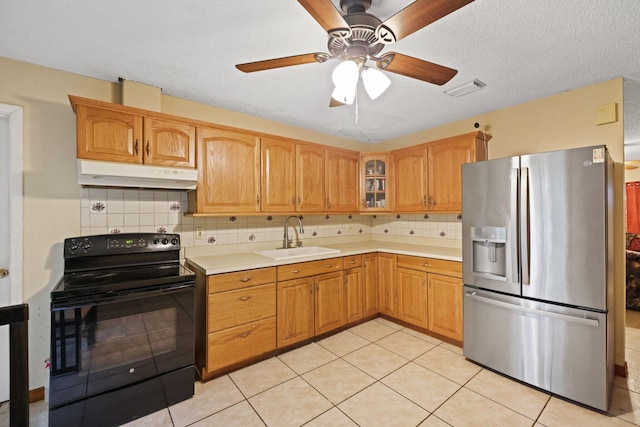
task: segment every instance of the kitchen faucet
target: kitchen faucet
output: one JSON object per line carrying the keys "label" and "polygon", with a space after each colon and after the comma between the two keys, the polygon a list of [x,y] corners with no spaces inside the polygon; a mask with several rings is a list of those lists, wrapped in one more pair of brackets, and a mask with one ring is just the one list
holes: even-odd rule
{"label": "kitchen faucet", "polygon": [[[293,218],[298,220],[300,229],[299,227],[300,234],[304,234],[304,230],[301,217],[295,216],[289,216],[285,221],[284,226],[283,245],[282,249],[287,249],[292,247],[292,241],[288,237],[288,232],[289,220]],[[298,238],[296,242],[296,247],[302,247],[302,242]]]}

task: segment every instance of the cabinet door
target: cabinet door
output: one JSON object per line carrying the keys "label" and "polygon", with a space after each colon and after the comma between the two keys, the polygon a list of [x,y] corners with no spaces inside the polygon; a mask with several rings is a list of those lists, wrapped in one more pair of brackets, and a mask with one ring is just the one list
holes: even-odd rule
{"label": "cabinet door", "polygon": [[296,175],[297,208],[299,212],[321,212],[325,210],[325,151],[323,147],[314,145],[298,144],[296,148]]}
{"label": "cabinet door", "polygon": [[462,279],[434,274],[428,274],[428,319],[428,329],[434,332],[457,340],[462,341],[463,337],[462,289],[463,285]]}
{"label": "cabinet door", "polygon": [[363,257],[363,317],[375,315],[378,313],[378,285],[377,262],[377,254],[373,253],[371,254],[365,254]]}
{"label": "cabinet door", "polygon": [[77,104],[77,158],[132,163],[142,163],[142,116],[129,113],[105,110]]}
{"label": "cabinet door", "polygon": [[144,117],[144,136],[145,140],[144,153],[144,163],[147,164],[176,167],[196,168],[195,154],[196,140],[196,133],[195,126],[172,120]]}
{"label": "cabinet door", "polygon": [[428,148],[428,182],[429,190],[428,203],[430,211],[439,212],[461,212],[462,198],[461,165],[473,161],[475,156],[475,138],[471,139],[468,135],[464,138],[453,139],[441,144],[436,144]]}
{"label": "cabinet door", "polygon": [[419,271],[402,268],[397,268],[397,318],[409,323],[426,329],[428,325],[427,316],[427,273]]}
{"label": "cabinet door", "polygon": [[345,324],[345,307],[343,279],[343,272],[334,272],[315,276],[314,280],[316,289],[315,304],[315,334],[318,335],[335,329]]}
{"label": "cabinet door", "polygon": [[314,297],[313,278],[305,278],[285,281],[277,283],[277,347],[280,348],[287,346],[314,336]]}
{"label": "cabinet door", "polygon": [[350,323],[362,319],[363,315],[363,272],[362,267],[349,269],[344,271],[345,302],[346,308],[346,323]]}
{"label": "cabinet door", "polygon": [[336,212],[357,212],[360,210],[359,205],[359,193],[357,184],[359,180],[359,154],[340,150],[327,150],[326,155],[326,210]]}
{"label": "cabinet door", "polygon": [[392,153],[394,174],[393,203],[393,211],[404,212],[426,211],[427,207],[427,154],[425,148],[401,150]]}
{"label": "cabinet door", "polygon": [[259,138],[254,135],[239,132],[227,131],[214,128],[197,128],[197,148],[198,180],[196,200],[196,205],[197,212],[207,213],[224,212],[234,213],[253,212],[260,212],[260,149]]}
{"label": "cabinet door", "polygon": [[379,312],[391,316],[396,316],[396,294],[397,290],[396,281],[396,254],[378,253],[378,268]]}
{"label": "cabinet door", "polygon": [[295,166],[296,160],[295,143],[289,141],[270,138],[263,138],[261,143],[262,161],[262,212],[292,212],[296,210],[296,197],[295,188],[296,170]]}
{"label": "cabinet door", "polygon": [[388,154],[369,154],[361,156],[360,182],[361,206],[361,211],[391,211],[391,205],[390,200],[391,170]]}

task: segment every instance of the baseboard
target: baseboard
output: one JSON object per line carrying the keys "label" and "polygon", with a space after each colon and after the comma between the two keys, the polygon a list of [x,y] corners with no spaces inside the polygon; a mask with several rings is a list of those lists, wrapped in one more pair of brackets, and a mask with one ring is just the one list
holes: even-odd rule
{"label": "baseboard", "polygon": [[38,402],[36,401],[44,400],[45,392],[44,386],[39,388],[35,389],[29,391],[28,400],[29,398],[29,403]]}
{"label": "baseboard", "polygon": [[624,365],[618,365],[616,364],[614,369],[615,375],[617,375],[626,378],[628,375],[628,370],[627,363],[625,360]]}

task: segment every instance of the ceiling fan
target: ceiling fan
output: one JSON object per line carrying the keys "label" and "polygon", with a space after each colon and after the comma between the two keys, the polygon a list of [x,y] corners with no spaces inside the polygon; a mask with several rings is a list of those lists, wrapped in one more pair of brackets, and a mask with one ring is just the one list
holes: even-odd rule
{"label": "ceiling fan", "polygon": [[332,95],[330,107],[353,103],[358,78],[361,74],[365,89],[373,100],[388,88],[390,82],[387,76],[376,69],[366,66],[370,60],[379,69],[442,86],[457,74],[457,70],[416,58],[395,52],[389,52],[379,55],[386,46],[406,37],[445,16],[472,2],[474,0],[416,0],[384,22],[367,11],[373,0],[340,0],[340,6],[345,15],[341,14],[329,0],[297,0],[307,11],[328,33],[328,53],[318,52],[246,63],[235,65],[240,70],[247,73],[316,62],[323,63],[331,59],[342,60],[331,76],[336,87]]}

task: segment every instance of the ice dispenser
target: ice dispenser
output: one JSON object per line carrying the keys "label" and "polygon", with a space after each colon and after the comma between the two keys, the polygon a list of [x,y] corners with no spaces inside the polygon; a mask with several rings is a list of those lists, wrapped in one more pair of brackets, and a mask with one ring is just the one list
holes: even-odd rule
{"label": "ice dispenser", "polygon": [[473,255],[473,274],[477,276],[489,279],[507,281],[506,262],[506,243],[507,227],[480,226],[482,227],[471,227],[471,235]]}

